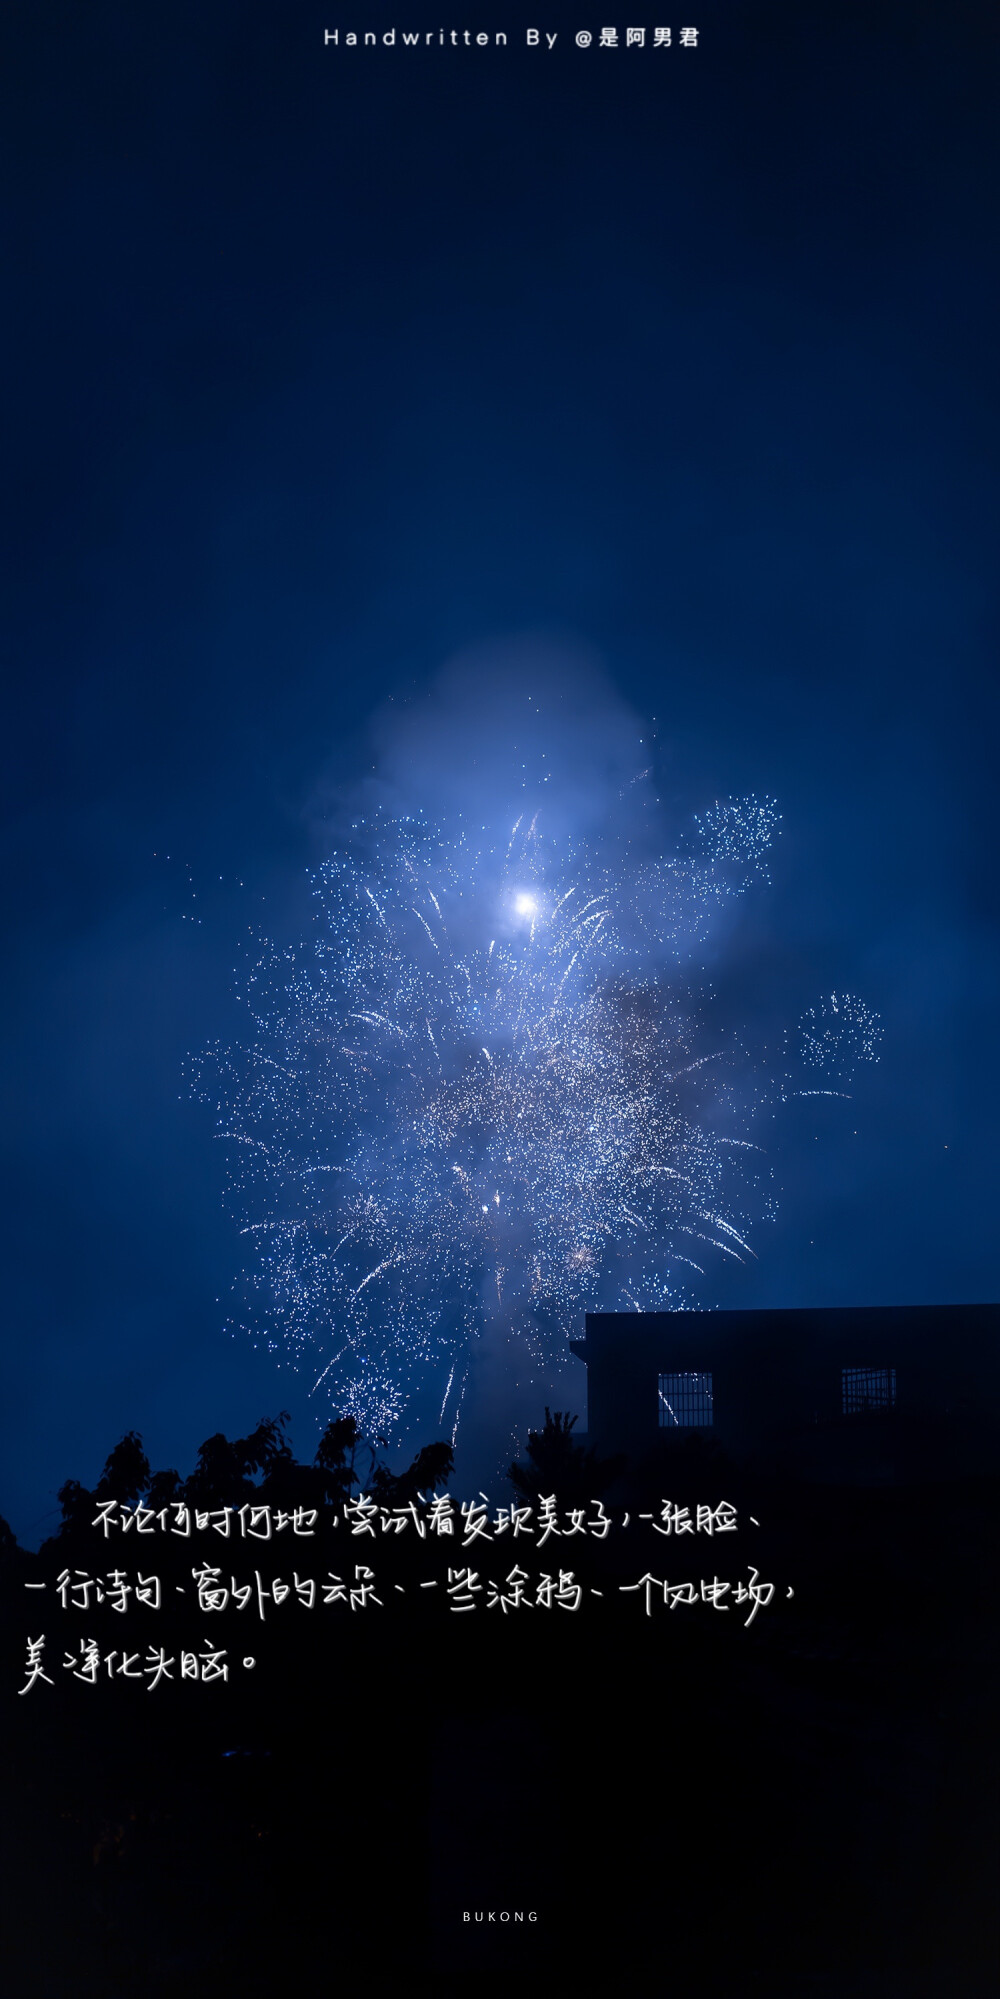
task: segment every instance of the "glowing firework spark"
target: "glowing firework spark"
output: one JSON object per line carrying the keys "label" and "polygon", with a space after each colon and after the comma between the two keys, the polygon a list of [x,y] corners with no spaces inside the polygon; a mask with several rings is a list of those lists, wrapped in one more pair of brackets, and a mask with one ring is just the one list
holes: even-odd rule
{"label": "glowing firework spark", "polygon": [[748,799],[704,814],[689,852],[656,861],[634,859],[627,841],[590,851],[549,842],[519,821],[504,849],[444,835],[420,820],[377,819],[356,829],[356,846],[333,857],[317,875],[320,933],[298,952],[266,948],[245,982],[254,1029],[247,1046],[203,1057],[197,1092],[213,1105],[230,1160],[230,1192],[257,1261],[246,1275],[258,1325],[370,1436],[388,1436],[400,1420],[457,1424],[472,1343],[490,1322],[518,1331],[536,1357],[560,1351],[589,1304],[640,1309],[684,1304],[683,1271],[748,1253],[749,1217],[733,1203],[754,1169],[750,1141],[715,1130],[725,1088],[719,1055],[694,1047],[694,999],[679,986],[676,965],[705,935],[709,909],[761,877],[779,816],[771,802]]}
{"label": "glowing firework spark", "polygon": [[[825,997],[801,1017],[798,1027],[799,1057],[807,1070],[820,1072],[837,1081],[847,1082],[860,1062],[877,1059],[882,1030],[878,1017],[862,1002],[851,995],[834,993]],[[832,1091],[799,1091],[798,1094],[837,1094]]]}

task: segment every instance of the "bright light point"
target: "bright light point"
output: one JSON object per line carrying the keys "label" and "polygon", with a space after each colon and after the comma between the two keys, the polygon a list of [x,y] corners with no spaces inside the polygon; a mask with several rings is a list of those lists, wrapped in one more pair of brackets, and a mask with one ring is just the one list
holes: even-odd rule
{"label": "bright light point", "polygon": [[530,894],[523,892],[517,896],[515,906],[517,914],[526,917],[533,917],[537,912],[538,906],[536,898]]}

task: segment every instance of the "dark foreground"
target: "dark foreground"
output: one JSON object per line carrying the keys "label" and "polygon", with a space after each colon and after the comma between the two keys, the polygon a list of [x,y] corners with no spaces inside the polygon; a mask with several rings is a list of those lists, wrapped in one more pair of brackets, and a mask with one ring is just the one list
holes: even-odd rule
{"label": "dark foreground", "polygon": [[[43,1624],[38,1591],[25,1618],[23,1581],[43,1573],[29,1561],[8,1581],[4,1676],[10,1758],[4,1824],[5,1986],[42,1999],[227,1999],[312,1990],[588,1993],[634,1986],[683,1998],[974,1999],[997,1990],[997,1808],[995,1486],[964,1487],[870,1496],[782,1495],[783,1527],[752,1548],[781,1590],[746,1630],[740,1611],[653,1607],[616,1591],[622,1575],[734,1568],[726,1544],[572,1548],[575,1571],[605,1593],[577,1611],[451,1612],[436,1593],[414,1594],[424,1549],[377,1550],[382,1606],[352,1614],[344,1605],[252,1626],[243,1618],[159,1615],[156,1644],[212,1641],[258,1664],[216,1684],[81,1684],[59,1668],[66,1631],[120,1646],[126,1619],[46,1615],[52,1679],[19,1697],[25,1630]],[[93,1565],[134,1564],[134,1549],[92,1547]],[[504,1575],[518,1551],[507,1545],[479,1569]],[[242,1550],[209,1558],[253,1570]]]}

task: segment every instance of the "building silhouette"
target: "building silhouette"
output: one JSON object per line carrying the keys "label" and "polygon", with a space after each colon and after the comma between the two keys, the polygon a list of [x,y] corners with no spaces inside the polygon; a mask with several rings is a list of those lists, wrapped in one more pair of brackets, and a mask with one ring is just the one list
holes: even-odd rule
{"label": "building silhouette", "polygon": [[1000,1467],[1000,1305],[987,1304],[586,1315],[586,1339],[570,1344],[587,1368],[587,1441],[603,1455],[626,1454],[631,1464],[654,1463],[699,1433],[737,1463],[776,1475],[826,1483],[892,1484],[995,1474]]}

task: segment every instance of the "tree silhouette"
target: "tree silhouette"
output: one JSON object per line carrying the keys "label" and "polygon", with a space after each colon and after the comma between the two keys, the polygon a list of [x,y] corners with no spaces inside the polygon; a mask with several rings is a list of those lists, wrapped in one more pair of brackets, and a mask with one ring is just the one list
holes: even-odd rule
{"label": "tree silhouette", "polygon": [[348,1497],[352,1488],[358,1481],[355,1465],[356,1451],[361,1440],[356,1421],[352,1414],[331,1420],[325,1431],[315,1454],[314,1465],[323,1477],[327,1503],[336,1505]]}
{"label": "tree silhouette", "polygon": [[582,1505],[603,1495],[621,1473],[626,1461],[623,1456],[601,1459],[593,1447],[587,1448],[571,1436],[578,1417],[557,1411],[554,1416],[546,1406],[544,1429],[539,1432],[529,1432],[526,1449],[528,1462],[515,1461],[510,1467],[508,1475],[517,1493],[534,1504],[542,1497],[554,1494],[566,1505]]}
{"label": "tree silhouette", "polygon": [[78,1480],[69,1479],[58,1489],[57,1496],[62,1512],[62,1519],[58,1533],[64,1536],[91,1525],[98,1501],[116,1500],[123,1505],[134,1505],[148,1489],[150,1482],[150,1468],[139,1433],[129,1430],[110,1452],[96,1487],[92,1490],[83,1486]]}
{"label": "tree silhouette", "polygon": [[180,1490],[180,1496],[189,1503],[206,1508],[245,1503],[256,1490],[248,1476],[242,1440],[232,1441],[220,1432],[212,1435],[199,1446],[196,1466]]}
{"label": "tree silhouette", "polygon": [[245,1438],[230,1440],[222,1433],[216,1433],[201,1444],[195,1469],[185,1483],[179,1496],[198,1506],[214,1508],[245,1503],[262,1489],[254,1480],[259,1475],[264,1483],[272,1478],[280,1465],[293,1463],[291,1450],[284,1433],[290,1417],[286,1410],[273,1419],[261,1418],[253,1431]]}
{"label": "tree silhouette", "polygon": [[150,1478],[150,1465],[143,1448],[141,1435],[134,1431],[129,1431],[112,1450],[108,1457],[94,1494],[98,1500],[114,1499],[123,1505],[134,1505],[148,1489]]}
{"label": "tree silhouette", "polygon": [[292,1461],[291,1448],[283,1432],[291,1419],[288,1411],[281,1411],[276,1419],[260,1419],[254,1431],[246,1438],[238,1442],[234,1448],[242,1454],[246,1474],[260,1473],[266,1477],[281,1460]]}
{"label": "tree silhouette", "polygon": [[406,1471],[395,1476],[384,1463],[376,1465],[371,1481],[372,1496],[382,1504],[405,1505],[427,1491],[433,1492],[446,1486],[454,1468],[454,1454],[452,1446],[444,1442],[436,1442],[422,1448]]}
{"label": "tree silhouette", "polygon": [[[296,1507],[319,1510],[341,1506],[360,1482],[356,1461],[361,1438],[353,1415],[334,1418],[324,1432],[311,1465],[296,1461],[286,1434],[290,1413],[283,1411],[273,1418],[262,1417],[246,1437],[231,1439],[219,1431],[201,1443],[194,1469],[185,1481],[174,1468],[152,1472],[138,1432],[128,1431],[110,1453],[94,1490],[69,1478],[57,1492],[63,1518],[57,1535],[65,1537],[91,1529],[99,1501],[114,1500],[131,1508],[142,1501],[155,1512],[180,1502],[210,1511],[257,1501],[290,1510]],[[402,1504],[445,1486],[453,1470],[453,1449],[441,1440],[423,1447],[406,1471],[396,1476],[372,1454],[369,1476],[372,1491],[383,1504]]]}
{"label": "tree silhouette", "polygon": [[58,1531],[60,1535],[68,1533],[77,1527],[89,1525],[94,1515],[95,1498],[93,1492],[74,1479],[69,1479],[58,1489],[57,1496],[62,1512],[62,1520]]}
{"label": "tree silhouette", "polygon": [[157,1511],[178,1501],[181,1496],[183,1483],[179,1473],[172,1469],[158,1471],[151,1477],[145,1503],[152,1509]]}

